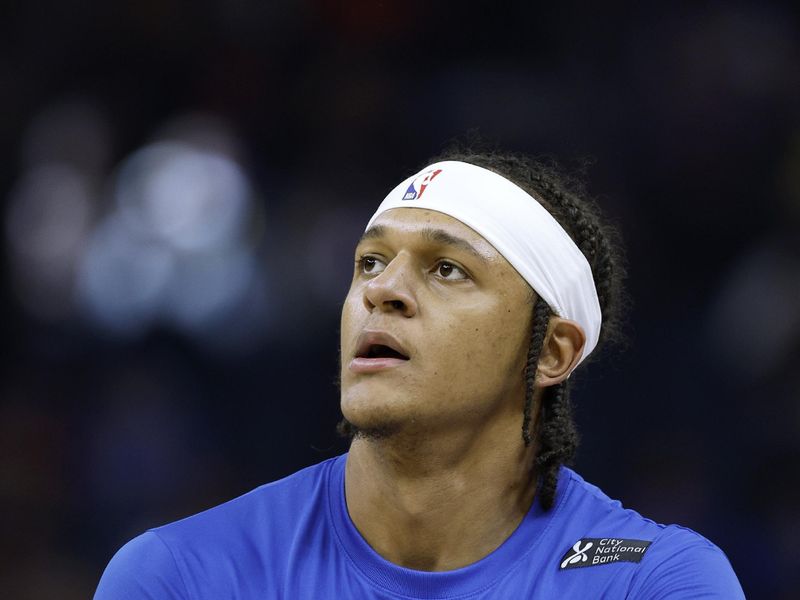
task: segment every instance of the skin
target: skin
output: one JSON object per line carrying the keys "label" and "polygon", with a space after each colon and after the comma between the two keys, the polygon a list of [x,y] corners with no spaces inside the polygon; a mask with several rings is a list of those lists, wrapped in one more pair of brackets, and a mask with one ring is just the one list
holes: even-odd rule
{"label": "skin", "polygon": [[[345,492],[350,518],[365,540],[385,559],[408,568],[432,571],[452,570],[476,562],[490,553],[511,535],[531,506],[535,491],[534,444],[525,448],[521,435],[524,378],[535,293],[490,243],[464,224],[442,213],[416,208],[397,208],[381,214],[357,246],[353,280],[341,314],[341,405],[344,416],[366,435],[357,435],[351,446],[346,465]],[[562,382],[576,365],[585,340],[582,329],[572,321],[552,316],[536,378],[535,408],[542,388]],[[365,330],[390,333],[403,347],[410,360],[372,373],[355,372],[351,366],[360,336]]]}

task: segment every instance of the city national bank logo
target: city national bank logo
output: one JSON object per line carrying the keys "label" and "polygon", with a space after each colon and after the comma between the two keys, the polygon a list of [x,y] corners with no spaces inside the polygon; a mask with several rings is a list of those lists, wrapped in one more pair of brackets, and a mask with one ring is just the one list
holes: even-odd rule
{"label": "city national bank logo", "polygon": [[639,563],[644,555],[652,541],[631,539],[609,538],[582,538],[571,547],[562,558],[560,566],[561,570],[621,562]]}
{"label": "city national bank logo", "polygon": [[589,542],[584,546],[582,548],[580,539],[573,547],[572,549],[574,553],[563,560],[561,564],[561,569],[565,568],[569,565],[573,565],[582,562],[586,562],[588,559],[585,552],[593,546],[593,542]]}
{"label": "city national bank logo", "polygon": [[443,170],[439,169],[424,172],[419,175],[411,182],[402,199],[407,201],[410,200],[420,199],[428,185]]}

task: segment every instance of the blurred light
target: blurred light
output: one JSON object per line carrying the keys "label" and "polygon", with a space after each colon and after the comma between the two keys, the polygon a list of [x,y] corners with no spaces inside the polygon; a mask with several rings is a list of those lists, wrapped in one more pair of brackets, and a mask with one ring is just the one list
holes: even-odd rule
{"label": "blurred light", "polygon": [[120,171],[116,189],[117,200],[125,215],[135,221],[133,225],[159,237],[177,249],[189,251],[209,250],[233,243],[241,233],[250,204],[250,186],[240,167],[230,159],[220,154],[198,150],[186,145],[166,142],[153,144],[137,152],[124,163]]}
{"label": "blurred light", "polygon": [[136,334],[146,328],[158,313],[162,302],[162,297],[173,274],[174,257],[168,248],[158,243],[134,237],[121,219],[113,215],[95,231],[89,244],[78,279],[78,299],[90,318],[112,332],[122,334]]}
{"label": "blurred light", "polygon": [[252,343],[263,333],[267,285],[254,255],[259,239],[252,239],[264,229],[250,226],[260,215],[255,211],[252,186],[237,158],[239,142],[222,120],[205,115],[187,115],[167,124],[156,141],[136,151],[121,163],[112,185],[114,202],[108,215],[95,232],[85,254],[81,270],[77,298],[89,319],[108,332],[124,336],[141,333],[158,324],[170,325],[207,346],[230,351]]}
{"label": "blurred light", "polygon": [[82,250],[91,222],[93,211],[92,183],[80,172],[67,164],[48,164],[33,168],[26,172],[13,188],[9,196],[5,223],[11,263],[17,291],[26,308],[35,315],[45,318],[56,318],[65,316],[71,308],[72,279],[76,262]]}

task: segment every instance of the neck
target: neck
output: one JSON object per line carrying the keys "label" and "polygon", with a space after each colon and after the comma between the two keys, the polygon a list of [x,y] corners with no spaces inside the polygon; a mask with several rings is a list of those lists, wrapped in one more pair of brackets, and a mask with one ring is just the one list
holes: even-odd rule
{"label": "neck", "polygon": [[500,546],[518,526],[531,506],[535,490],[533,472],[533,448],[524,446],[519,431],[519,420],[487,425],[480,431],[416,434],[399,433],[382,439],[357,437],[352,443],[346,467],[345,490],[349,514],[356,527],[372,548],[386,559],[398,565],[418,570],[439,571],[456,569],[476,562]]}

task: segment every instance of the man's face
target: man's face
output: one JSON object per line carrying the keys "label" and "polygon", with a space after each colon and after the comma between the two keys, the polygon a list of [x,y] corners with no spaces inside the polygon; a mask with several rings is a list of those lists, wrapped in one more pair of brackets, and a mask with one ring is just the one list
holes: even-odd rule
{"label": "man's face", "polygon": [[520,417],[524,393],[523,374],[527,355],[534,295],[526,282],[486,240],[458,220],[441,213],[417,208],[399,208],[382,213],[357,245],[354,277],[343,307],[341,326],[341,368],[342,410],[345,417],[360,430],[390,432],[411,428],[429,431],[479,427],[497,417]]}

